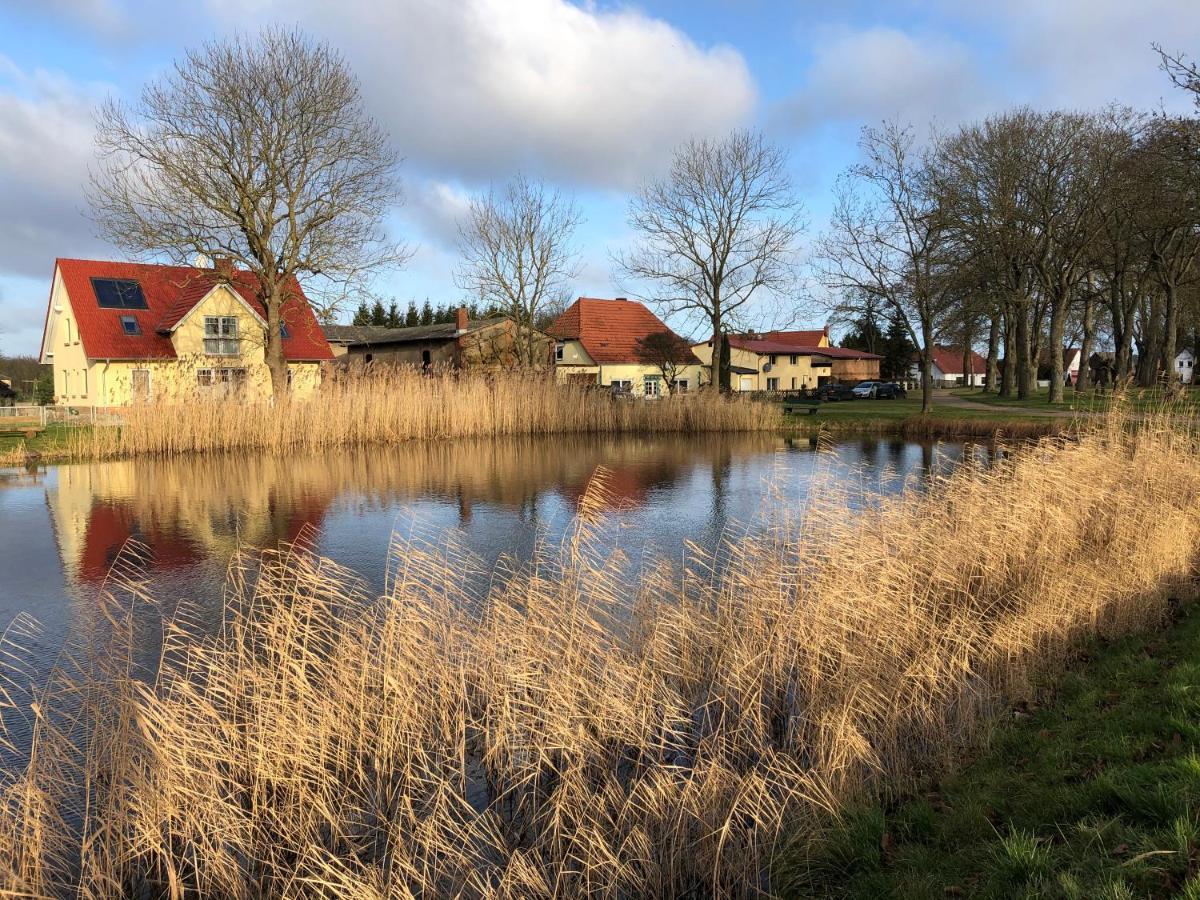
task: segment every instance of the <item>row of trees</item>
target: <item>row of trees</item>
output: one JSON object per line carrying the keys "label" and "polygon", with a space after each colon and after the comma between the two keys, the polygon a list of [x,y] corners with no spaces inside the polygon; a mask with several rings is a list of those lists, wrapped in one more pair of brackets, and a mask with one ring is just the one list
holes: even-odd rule
{"label": "row of trees", "polygon": [[[863,131],[861,160],[840,179],[831,227],[816,244],[817,278],[851,320],[877,319],[897,355],[900,331],[918,348],[928,381],[933,343],[950,335],[965,347],[988,340],[989,384],[1024,398],[1033,391],[1039,351],[1052,349],[1052,400],[1062,399],[1062,346],[1066,335],[1078,333],[1086,351],[1107,341],[1116,347],[1115,376],[1132,372],[1131,345],[1138,346],[1137,378],[1149,384],[1173,355],[1186,322],[1194,322],[1200,152],[1195,120],[1112,110],[1094,114],[1017,109],[918,143],[911,128],[892,123]],[[328,317],[375,272],[403,263],[408,252],[385,235],[384,220],[399,197],[396,152],[365,110],[357,82],[338,53],[294,30],[267,29],[258,36],[211,43],[188,53],[167,76],[146,86],[137,104],[108,103],[98,118],[99,157],[88,198],[104,234],[128,251],[187,259],[196,253],[226,257],[259,276],[259,298],[267,312],[266,357],[277,392],[287,389],[278,324],[280,307],[299,278]],[[667,173],[642,185],[629,201],[630,248],[613,259],[626,293],[652,302],[715,340],[710,383],[729,388],[728,333],[763,324],[761,296],[798,297],[797,245],[806,223],[789,174],[788,155],[756,133],[741,130],[721,139],[693,139],[677,148]],[[518,361],[537,362],[535,333],[565,301],[580,264],[573,237],[582,217],[574,199],[520,174],[507,184],[474,197],[459,226],[458,286],[482,308],[504,314],[516,324]],[[1164,53],[1163,65],[1179,87],[1200,92],[1195,68]],[[400,325],[400,311],[380,304],[359,310],[354,321]],[[440,313],[427,305],[407,309],[402,324],[433,323]]]}
{"label": "row of trees", "polygon": [[[457,310],[464,305],[441,304],[435,308],[427,298],[420,307],[411,299],[403,313],[394,299],[385,307],[381,300],[376,300],[370,305],[364,298],[356,309],[351,324],[358,326],[380,326],[392,328],[423,326],[452,323],[456,321]],[[478,304],[464,304],[470,320],[501,314],[495,307],[482,308]]]}
{"label": "row of trees", "polygon": [[[817,276],[836,298],[836,308],[855,316],[880,307],[891,321],[904,324],[919,350],[929,403],[932,346],[946,336],[967,347],[987,340],[988,389],[1024,398],[1034,393],[1040,357],[1047,362],[1051,402],[1063,401],[1065,344],[1081,346],[1084,361],[1075,389],[1090,387],[1089,356],[1103,344],[1115,348],[1110,372],[1118,380],[1134,377],[1144,386],[1173,377],[1177,348],[1200,331],[1200,268],[1200,122],[1195,118],[1149,114],[1119,107],[1089,113],[1018,108],[918,142],[912,128],[891,123],[862,131],[862,159],[839,180],[831,228],[817,244]],[[1178,85],[1197,92],[1195,68],[1164,54],[1163,65]]]}

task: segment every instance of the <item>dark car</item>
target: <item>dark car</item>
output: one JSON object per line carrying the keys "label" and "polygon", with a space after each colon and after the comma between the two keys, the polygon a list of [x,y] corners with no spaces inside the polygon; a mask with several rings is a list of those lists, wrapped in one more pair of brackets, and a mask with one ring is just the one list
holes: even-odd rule
{"label": "dark car", "polygon": [[855,399],[855,394],[850,386],[842,384],[829,384],[820,387],[815,390],[813,395],[819,400],[823,402],[827,402],[850,401]]}
{"label": "dark car", "polygon": [[878,399],[902,399],[907,397],[906,391],[901,385],[894,383],[880,383],[875,390],[875,397]]}

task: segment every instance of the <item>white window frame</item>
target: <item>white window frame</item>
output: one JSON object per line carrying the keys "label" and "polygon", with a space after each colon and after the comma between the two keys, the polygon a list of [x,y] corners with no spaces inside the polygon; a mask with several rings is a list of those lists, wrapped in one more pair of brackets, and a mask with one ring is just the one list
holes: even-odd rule
{"label": "white window frame", "polygon": [[565,343],[561,342],[557,342],[555,349],[555,360],[559,362],[563,361],[564,357]]}
{"label": "white window frame", "polygon": [[239,337],[238,316],[204,316],[204,346],[205,354],[209,356],[239,356]]}
{"label": "white window frame", "polygon": [[623,393],[632,394],[632,388],[633,384],[632,380],[617,379],[610,382],[610,389],[614,394]]}
{"label": "white window frame", "polygon": [[779,391],[779,377],[767,377],[766,382],[766,391]]}
{"label": "white window frame", "polygon": [[657,398],[662,396],[662,378],[658,375],[643,375],[643,395],[647,397],[653,397]]}
{"label": "white window frame", "polygon": [[[151,370],[147,368],[131,370],[131,399],[135,401],[147,401],[151,399],[152,395],[152,381]],[[139,397],[137,382],[139,376],[145,376],[145,388],[143,393]]]}
{"label": "white window frame", "polygon": [[689,390],[689,378],[676,378],[671,385],[671,393],[687,393]]}

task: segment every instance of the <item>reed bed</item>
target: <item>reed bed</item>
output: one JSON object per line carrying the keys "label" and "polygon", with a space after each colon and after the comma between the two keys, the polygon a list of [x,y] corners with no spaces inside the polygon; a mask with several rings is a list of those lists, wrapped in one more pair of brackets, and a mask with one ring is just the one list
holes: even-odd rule
{"label": "reed bed", "polygon": [[124,411],[121,427],[97,428],[79,436],[71,448],[72,455],[94,458],[121,455],[244,450],[285,453],[370,444],[392,444],[416,439],[595,433],[641,433],[769,430],[782,425],[778,404],[767,404],[705,392],[648,402],[614,398],[605,391],[557,382],[542,373],[502,372],[493,373],[442,371],[425,374],[416,369],[387,367],[373,372],[346,375],[325,381],[314,395],[304,401],[272,403],[231,402],[215,395],[199,393],[184,404],[141,404]]}
{"label": "reed bed", "polygon": [[[102,601],[108,626],[78,643],[31,702],[9,678],[7,718],[30,720],[33,736],[27,764],[8,770],[0,806],[0,868],[4,891],[25,896],[140,897],[748,897],[774,893],[770,863],[785,837],[801,842],[811,824],[863,794],[897,791],[948,765],[999,709],[1063,663],[1080,639],[1159,625],[1179,592],[1190,590],[1200,556],[1200,439],[1182,423],[1161,416],[1132,430],[1118,411],[1074,439],[1048,438],[987,466],[968,467],[920,492],[875,499],[851,515],[832,481],[803,509],[778,499],[754,532],[733,538],[713,558],[692,547],[681,566],[651,561],[635,573],[605,539],[605,482],[599,472],[563,545],[543,548],[535,560],[473,579],[476,565],[446,540],[396,539],[385,594],[367,597],[356,577],[298,545],[241,557],[232,565],[219,628],[203,622],[197,609],[159,610],[138,572],[136,547],[121,560]],[[138,650],[146,634],[161,634],[161,653],[146,660]]]}

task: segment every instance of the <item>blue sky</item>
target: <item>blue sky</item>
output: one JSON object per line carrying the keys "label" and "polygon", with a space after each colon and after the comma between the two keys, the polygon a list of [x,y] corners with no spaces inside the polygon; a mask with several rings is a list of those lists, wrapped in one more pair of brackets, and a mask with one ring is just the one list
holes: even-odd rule
{"label": "blue sky", "polygon": [[[452,279],[455,222],[470,194],[522,170],[576,194],[586,219],[577,236],[583,262],[575,293],[609,297],[623,292],[613,278],[610,255],[631,240],[624,214],[629,189],[662,171],[673,146],[693,135],[722,134],[735,127],[757,127],[789,150],[794,181],[809,214],[808,240],[825,228],[833,178],[854,160],[860,126],[896,116],[924,132],[932,121],[945,128],[1021,102],[1040,107],[1094,108],[1110,102],[1183,111],[1189,105],[1157,69],[1150,43],[1200,54],[1200,11],[1195,0],[1042,0],[825,3],[715,0],[572,3],[561,0],[197,0],[189,6],[132,0],[0,0],[0,353],[36,353],[55,256],[120,257],[93,232],[83,192],[92,151],[91,110],[108,93],[130,98],[189,45],[268,23],[295,24],[340,48],[359,77],[371,113],[385,125],[402,156],[406,200],[390,218],[394,235],[418,248],[410,264],[378,286],[385,295],[443,303],[461,299]],[[776,298],[796,324],[822,324],[821,299]]]}

